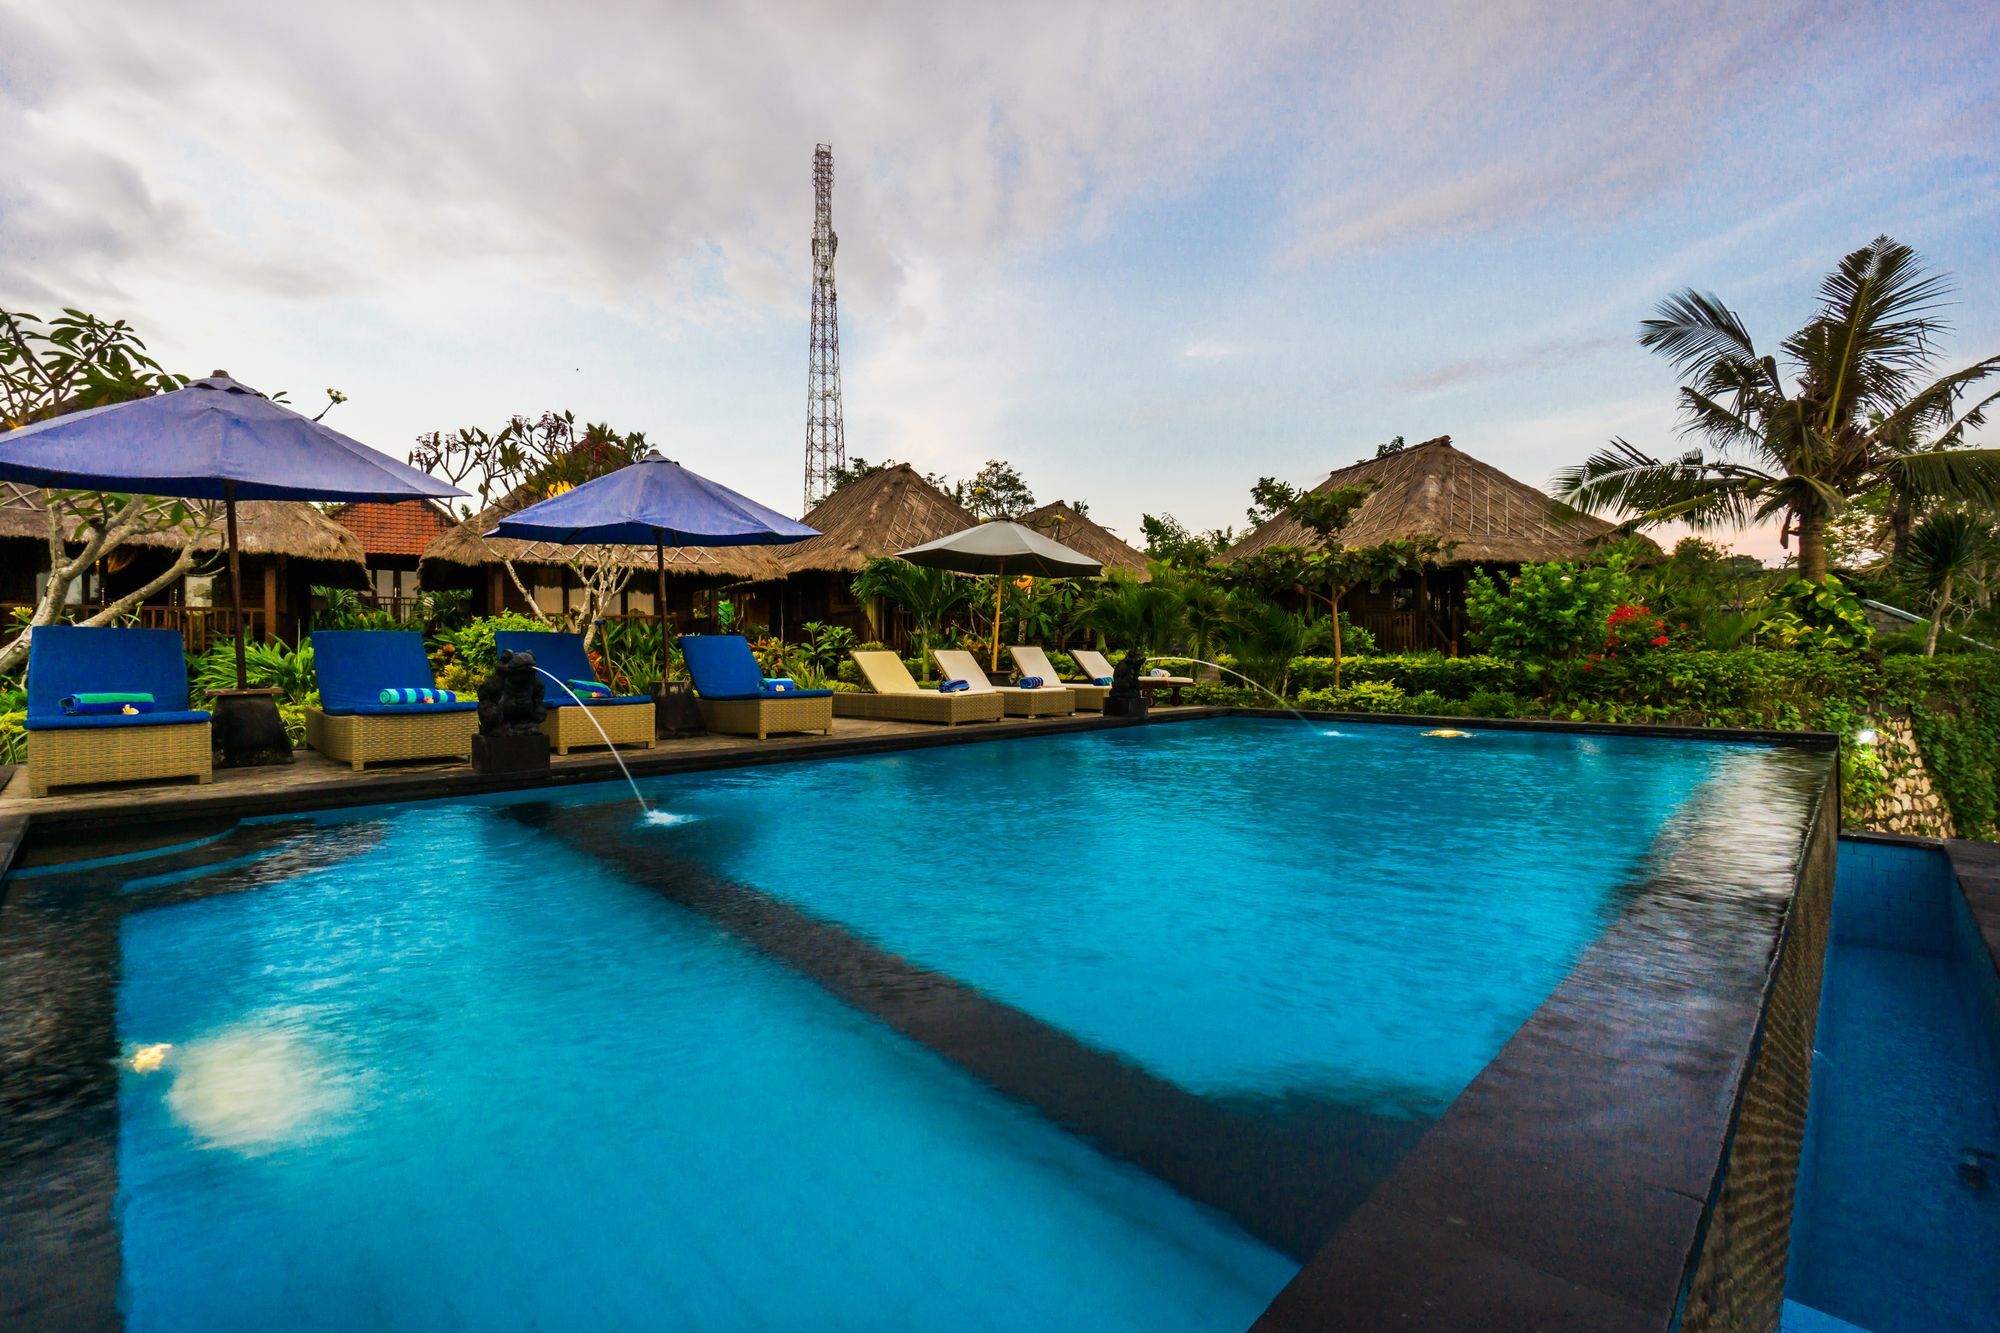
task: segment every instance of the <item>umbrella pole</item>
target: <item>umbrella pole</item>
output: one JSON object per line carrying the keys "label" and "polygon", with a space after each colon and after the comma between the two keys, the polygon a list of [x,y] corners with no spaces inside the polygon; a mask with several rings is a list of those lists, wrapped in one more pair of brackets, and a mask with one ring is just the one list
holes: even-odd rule
{"label": "umbrella pole", "polygon": [[993,633],[990,670],[997,673],[1003,596],[1004,592],[1005,562],[1003,558],[999,563],[996,581],[995,623]]}
{"label": "umbrella pole", "polygon": [[241,587],[241,575],[234,481],[226,479],[223,483],[232,611],[235,624],[235,651],[236,689],[247,689],[244,616]]}
{"label": "umbrella pole", "polygon": [[662,634],[662,649],[660,665],[662,670],[661,693],[665,692],[670,657],[668,640],[666,600],[666,582],[664,568],[663,539],[660,530],[656,527],[656,615]]}

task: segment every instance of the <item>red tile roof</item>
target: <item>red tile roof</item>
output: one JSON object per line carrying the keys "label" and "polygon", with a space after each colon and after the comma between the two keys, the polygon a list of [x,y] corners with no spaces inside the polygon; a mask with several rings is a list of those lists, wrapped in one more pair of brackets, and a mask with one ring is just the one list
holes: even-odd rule
{"label": "red tile roof", "polygon": [[368,555],[419,556],[432,541],[457,525],[456,521],[436,505],[425,499],[396,502],[358,502],[341,505],[329,512],[329,517],[357,535]]}

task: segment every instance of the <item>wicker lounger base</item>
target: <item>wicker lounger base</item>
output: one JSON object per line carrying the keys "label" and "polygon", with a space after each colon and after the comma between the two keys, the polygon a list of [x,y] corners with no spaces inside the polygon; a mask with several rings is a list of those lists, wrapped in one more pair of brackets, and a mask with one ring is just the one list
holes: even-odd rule
{"label": "wicker lounger base", "polygon": [[752,735],[761,741],[773,733],[807,731],[832,732],[832,697],[796,698],[773,696],[759,699],[719,700],[698,699],[698,706],[704,726],[710,731],[725,734]]}
{"label": "wicker lounger base", "polygon": [[1075,699],[1076,710],[1084,712],[1103,712],[1104,700],[1110,693],[1110,687],[1096,685],[1092,683],[1081,683],[1064,681],[1060,687],[1072,693]]}
{"label": "wicker lounger base", "polygon": [[417,759],[470,759],[471,742],[478,729],[478,714],[473,711],[404,715],[328,715],[317,709],[306,710],[307,739],[312,748],[334,761],[348,763],[353,771],[360,772],[366,764]]}
{"label": "wicker lounger base", "polygon": [[594,707],[573,705],[549,709],[541,726],[557,755],[565,755],[573,748],[605,747],[607,735],[611,746],[638,745],[649,749],[655,746],[655,707],[648,703],[612,705]]}
{"label": "wicker lounger base", "polygon": [[844,692],[833,695],[834,716],[856,718],[956,725],[962,723],[1000,720],[1004,710],[998,695],[963,692],[944,694],[934,692],[900,693]]}
{"label": "wicker lounger base", "polygon": [[45,797],[53,787],[190,776],[204,784],[212,782],[212,732],[208,721],[152,726],[81,728],[26,732],[29,796]]}
{"label": "wicker lounger base", "polygon": [[[1078,706],[1076,696],[1067,688],[1044,687],[1031,690],[1013,689],[1002,689],[995,691],[1003,701],[1007,716],[1028,718],[1068,715],[1076,711]],[[1098,712],[1103,707],[1099,701]]]}

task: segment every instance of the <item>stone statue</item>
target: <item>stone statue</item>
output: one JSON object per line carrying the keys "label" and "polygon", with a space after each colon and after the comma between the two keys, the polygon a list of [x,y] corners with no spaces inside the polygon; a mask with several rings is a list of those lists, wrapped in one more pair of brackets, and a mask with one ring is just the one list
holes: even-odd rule
{"label": "stone statue", "polygon": [[532,652],[502,651],[497,669],[480,684],[478,691],[478,714],[481,734],[490,736],[538,734],[548,710],[544,701],[543,677],[537,669]]}
{"label": "stone statue", "polygon": [[1118,717],[1142,717],[1146,715],[1148,703],[1145,692],[1139,683],[1144,671],[1145,659],[1139,649],[1133,647],[1115,664],[1110,691],[1104,702],[1104,715]]}

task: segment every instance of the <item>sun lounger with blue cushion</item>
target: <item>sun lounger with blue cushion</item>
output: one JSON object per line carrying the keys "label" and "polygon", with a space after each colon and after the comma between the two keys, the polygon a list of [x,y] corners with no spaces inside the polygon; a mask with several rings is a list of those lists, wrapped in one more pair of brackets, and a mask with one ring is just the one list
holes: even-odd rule
{"label": "sun lounger with blue cushion", "polygon": [[932,722],[953,725],[966,722],[999,721],[1005,709],[998,693],[973,693],[968,690],[924,690],[914,680],[900,656],[889,650],[854,650],[851,655],[870,690],[837,693],[833,698],[836,716],[912,722]]}
{"label": "sun lounger with blue cushion", "polygon": [[832,691],[772,687],[743,635],[686,635],[679,639],[687,670],[693,682],[703,723],[709,730],[727,734],[754,735],[759,741],[776,732],[799,731],[832,732]]}
{"label": "sun lounger with blue cushion", "polygon": [[212,781],[212,744],[209,712],[191,709],[182,637],[175,631],[47,625],[33,630],[28,661],[26,732],[29,794],[38,798],[57,786],[191,776],[203,784]]}
{"label": "sun lounger with blue cushion", "polygon": [[655,704],[650,694],[616,695],[598,679],[580,633],[504,630],[495,632],[496,652],[531,652],[537,666],[556,679],[543,678],[544,702],[550,707],[542,727],[557,755],[565,755],[573,748],[609,745],[639,745],[651,749],[655,742]]}
{"label": "sun lounger with blue cushion", "polygon": [[366,764],[409,759],[468,758],[477,725],[477,700],[452,698],[431,702],[404,702],[410,692],[433,691],[433,698],[448,692],[438,691],[420,633],[405,631],[314,631],[311,637],[322,705],[306,710],[307,741],[325,756],[361,772]]}

